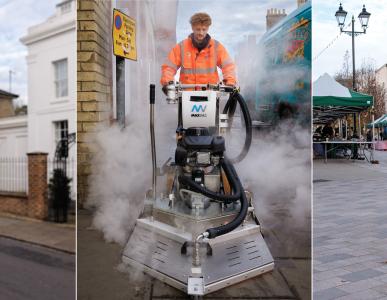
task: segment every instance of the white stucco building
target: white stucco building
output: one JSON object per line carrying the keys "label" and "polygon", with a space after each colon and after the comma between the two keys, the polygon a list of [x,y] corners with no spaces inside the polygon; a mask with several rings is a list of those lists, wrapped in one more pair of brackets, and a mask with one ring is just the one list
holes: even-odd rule
{"label": "white stucco building", "polygon": [[21,115],[12,117],[0,118],[0,157],[22,157],[26,155],[27,145],[27,115]]}
{"label": "white stucco building", "polygon": [[[385,89],[387,89],[387,64],[382,65],[380,68],[376,70],[376,77],[377,81],[381,84],[384,84]],[[385,97],[385,111],[387,114],[387,94]]]}
{"label": "white stucco building", "polygon": [[[28,73],[28,152],[39,151],[48,152],[50,158],[54,157],[57,142],[68,134],[76,132],[76,4],[75,0],[65,0],[56,5],[56,10],[55,14],[42,23],[29,28],[27,35],[21,38],[21,42],[28,47],[27,63]],[[74,144],[70,149],[69,157],[75,159],[76,151]]]}
{"label": "white stucco building", "polygon": [[18,95],[5,91],[0,89],[0,158],[21,157],[25,155],[27,151],[27,116],[24,114],[20,115],[16,115],[14,108],[14,99],[18,98]]}

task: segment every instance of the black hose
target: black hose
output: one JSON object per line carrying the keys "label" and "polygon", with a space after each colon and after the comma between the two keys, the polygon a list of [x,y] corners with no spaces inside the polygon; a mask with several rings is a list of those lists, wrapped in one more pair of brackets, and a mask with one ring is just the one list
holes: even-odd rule
{"label": "black hose", "polygon": [[211,191],[197,183],[190,178],[186,176],[182,175],[178,176],[179,183],[188,186],[191,190],[202,194],[210,198],[217,200],[223,201],[227,203],[233,202],[239,200],[241,197],[242,190],[240,189],[240,185],[236,179],[233,173],[233,168],[231,164],[225,159],[221,159],[220,163],[233,190],[233,194],[229,195],[221,194]]}
{"label": "black hose", "polygon": [[223,110],[223,114],[228,114],[228,116],[232,119],[236,110],[236,105],[237,107],[238,102],[236,98],[235,96],[234,98],[235,92],[231,94],[230,95],[229,100],[227,101]]}
{"label": "black hose", "polygon": [[226,164],[229,164],[231,170],[233,174],[232,174],[234,178],[237,182],[241,191],[241,208],[238,214],[235,219],[228,223],[227,224],[212,228],[205,230],[209,234],[207,238],[212,238],[211,239],[216,237],[230,232],[237,228],[243,222],[246,217],[248,210],[248,201],[242,185],[240,181],[232,164],[226,161]]}
{"label": "black hose", "polygon": [[[237,163],[243,160],[246,156],[250,148],[252,139],[252,122],[247,105],[241,94],[237,90],[236,92],[231,93],[230,97],[227,102],[223,110],[223,114],[228,114],[229,120],[232,120],[236,109],[236,103],[238,102],[242,112],[245,124],[246,136],[244,145],[240,154],[234,158],[229,159],[233,163]],[[230,130],[231,125],[232,121],[230,122],[230,126],[228,130]]]}
{"label": "black hose", "polygon": [[205,231],[209,233],[208,238],[214,238],[232,231],[238,227],[243,222],[246,217],[248,210],[248,202],[242,185],[231,162],[224,158],[221,161],[222,168],[223,168],[230,183],[235,193],[231,195],[225,195],[213,192],[200,185],[196,183],[191,179],[185,176],[179,176],[178,179],[180,183],[187,185],[194,191],[201,193],[206,196],[215,199],[227,202],[239,200],[240,199],[241,204],[241,208],[236,218],[229,223],[218,227],[210,228]]}

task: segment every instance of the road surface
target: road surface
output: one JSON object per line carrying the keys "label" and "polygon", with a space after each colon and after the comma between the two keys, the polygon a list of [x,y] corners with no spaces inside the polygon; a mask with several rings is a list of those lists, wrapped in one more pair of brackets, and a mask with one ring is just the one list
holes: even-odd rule
{"label": "road surface", "polygon": [[11,300],[46,300],[55,300],[64,299],[68,300],[75,299],[75,256],[70,254],[60,252],[7,238],[0,237],[0,298]]}

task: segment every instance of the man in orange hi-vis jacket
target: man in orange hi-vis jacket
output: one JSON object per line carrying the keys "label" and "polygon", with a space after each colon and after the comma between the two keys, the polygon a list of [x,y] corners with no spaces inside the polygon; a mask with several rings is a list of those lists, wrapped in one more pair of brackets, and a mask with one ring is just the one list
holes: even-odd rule
{"label": "man in orange hi-vis jacket", "polygon": [[216,40],[212,39],[207,32],[211,23],[211,19],[209,15],[205,13],[195,13],[190,20],[193,32],[184,40],[175,46],[171,51],[162,67],[162,74],[160,82],[163,87],[164,94],[166,91],[166,87],[173,79],[178,69],[180,68],[180,83],[187,84],[215,84],[219,83],[219,79],[217,67],[221,68],[223,76],[223,80],[224,84],[232,86],[236,84],[235,65],[223,45]]}

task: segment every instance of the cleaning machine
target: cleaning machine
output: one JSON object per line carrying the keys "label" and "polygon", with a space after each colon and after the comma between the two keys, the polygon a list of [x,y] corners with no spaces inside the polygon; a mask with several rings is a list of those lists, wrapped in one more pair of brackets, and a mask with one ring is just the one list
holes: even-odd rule
{"label": "cleaning machine", "polygon": [[[233,165],[245,157],[251,144],[252,134],[251,119],[245,101],[236,88],[223,85],[196,85],[171,83],[167,87],[167,103],[178,104],[178,126],[176,131],[177,143],[174,162],[169,161],[161,168],[157,168],[156,159],[154,122],[155,85],[150,84],[150,125],[153,167],[153,189],[147,193],[144,209],[131,235],[122,255],[123,261],[178,289],[183,291],[197,299],[204,295],[272,270],[274,266],[274,260],[261,234],[260,225],[253,208],[252,194],[244,189]],[[225,137],[230,130],[238,103],[244,121],[246,133],[243,149],[236,157],[230,158],[226,156]],[[163,177],[166,183],[165,191],[156,194],[156,181],[157,177]],[[228,96],[228,99],[220,113],[220,101]]]}

